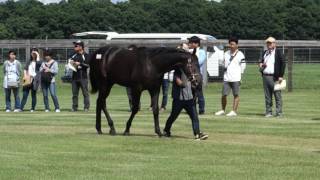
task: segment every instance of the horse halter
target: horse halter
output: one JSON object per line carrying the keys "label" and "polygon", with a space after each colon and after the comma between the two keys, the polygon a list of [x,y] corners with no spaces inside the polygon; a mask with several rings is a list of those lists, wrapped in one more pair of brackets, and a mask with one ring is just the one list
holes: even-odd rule
{"label": "horse halter", "polygon": [[189,79],[193,85],[194,84],[196,86],[198,86],[199,82],[198,82],[196,77],[199,76],[200,76],[200,74],[196,72],[193,64],[192,63],[192,59],[190,58],[188,58],[187,64],[187,68],[190,73],[191,77],[189,77]]}

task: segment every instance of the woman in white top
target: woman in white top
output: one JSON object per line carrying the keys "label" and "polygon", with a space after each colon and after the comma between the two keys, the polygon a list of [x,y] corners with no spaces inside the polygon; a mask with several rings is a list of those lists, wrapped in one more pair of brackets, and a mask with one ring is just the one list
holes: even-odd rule
{"label": "woman in white top", "polygon": [[5,90],[6,104],[6,112],[11,112],[11,92],[13,92],[15,100],[15,105],[14,112],[21,112],[20,107],[19,88],[21,69],[21,63],[17,60],[16,59],[16,53],[13,51],[9,51],[8,56],[9,54],[9,60],[4,61],[3,69],[4,75],[3,86]]}
{"label": "woman in white top", "polygon": [[36,93],[38,88],[39,82],[39,70],[42,62],[40,60],[40,56],[37,48],[32,48],[31,53],[31,59],[26,65],[24,69],[24,78],[30,78],[31,84],[23,87],[23,97],[21,103],[21,110],[23,111],[25,105],[27,101],[29,94],[30,90],[31,92],[32,101],[31,104],[31,108],[30,112],[34,112],[37,101],[37,98]]}

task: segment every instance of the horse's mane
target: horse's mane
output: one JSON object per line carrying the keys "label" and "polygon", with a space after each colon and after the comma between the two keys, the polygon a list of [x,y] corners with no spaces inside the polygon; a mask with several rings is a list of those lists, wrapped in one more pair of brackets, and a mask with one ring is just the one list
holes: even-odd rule
{"label": "horse's mane", "polygon": [[145,52],[147,56],[151,58],[160,54],[171,53],[185,53],[186,51],[182,49],[173,48],[167,47],[158,47],[152,48],[140,47],[136,49],[139,51],[143,51]]}

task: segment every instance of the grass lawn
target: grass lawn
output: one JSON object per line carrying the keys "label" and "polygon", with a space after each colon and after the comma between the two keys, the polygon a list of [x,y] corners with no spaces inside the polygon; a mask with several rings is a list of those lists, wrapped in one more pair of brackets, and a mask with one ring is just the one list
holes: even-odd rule
{"label": "grass lawn", "polygon": [[[121,136],[97,135],[94,128],[95,122],[95,103],[96,95],[91,96],[92,107],[89,113],[80,112],[74,113],[69,111],[71,107],[71,89],[69,84],[58,83],[58,96],[62,110],[62,113],[45,113],[41,93],[38,94],[38,111],[31,113],[27,111],[22,113],[5,113],[3,109],[5,104],[3,90],[0,94],[0,179],[149,179],[269,179],[320,179],[320,105],[319,98],[320,80],[319,65],[294,65],[294,93],[283,92],[284,106],[284,117],[267,119],[263,117],[264,109],[264,99],[261,78],[255,66],[249,65],[242,83],[239,116],[235,118],[219,117],[213,116],[214,112],[220,109],[221,83],[212,83],[205,89],[206,105],[206,114],[200,116],[201,130],[209,134],[209,139],[205,141],[193,141],[191,122],[185,113],[181,114],[172,129],[173,138],[158,138],[154,133],[152,113],[148,109],[150,101],[147,93],[143,93],[142,104],[142,109],[137,115],[133,122],[131,130],[132,135],[127,137]],[[108,100],[109,111],[114,120],[117,132],[121,134],[124,130],[126,121],[129,116],[127,98],[123,87],[115,86]],[[162,129],[171,109],[171,98],[168,103],[168,110],[160,114],[160,122]],[[108,132],[106,121],[103,116],[103,131]],[[232,98],[229,97],[228,107],[230,111]],[[30,97],[26,110],[30,107]]]}

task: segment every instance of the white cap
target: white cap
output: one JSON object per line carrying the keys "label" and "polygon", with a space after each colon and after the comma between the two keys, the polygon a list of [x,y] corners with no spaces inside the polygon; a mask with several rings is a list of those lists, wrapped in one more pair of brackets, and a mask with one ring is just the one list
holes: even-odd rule
{"label": "white cap", "polygon": [[265,41],[267,44],[268,42],[275,43],[276,41],[277,40],[273,37],[268,37]]}

